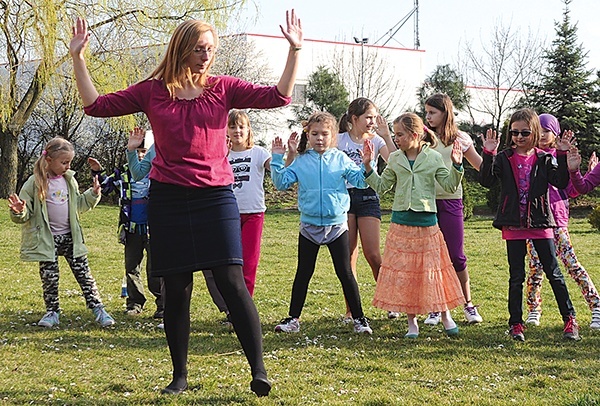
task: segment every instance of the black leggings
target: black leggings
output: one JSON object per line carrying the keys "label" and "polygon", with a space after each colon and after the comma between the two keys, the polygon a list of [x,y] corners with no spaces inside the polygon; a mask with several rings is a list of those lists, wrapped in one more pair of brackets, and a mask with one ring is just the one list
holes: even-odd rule
{"label": "black leggings", "polygon": [[[342,285],[344,295],[347,299],[350,310],[353,318],[364,317],[358,287],[356,280],[351,271],[350,260],[349,240],[348,231],[346,231],[338,238],[327,245],[331,255],[336,274]],[[314,273],[319,246],[300,234],[298,245],[298,265],[292,289],[292,294],[289,313],[290,317],[299,318],[306,299],[309,283]]]}
{"label": "black leggings", "polygon": [[[225,301],[230,312],[231,320],[238,338],[251,368],[252,377],[266,378],[266,372],[262,355],[262,331],[257,310],[249,294],[243,278],[242,267],[237,264],[212,268],[215,282]],[[165,311],[164,316],[165,330],[173,366],[173,381],[171,386],[180,388],[187,384],[187,361],[190,331],[190,302],[193,286],[193,272],[187,272],[164,277],[165,299]]]}
{"label": "black leggings", "polygon": [[[556,251],[553,239],[533,239],[532,242],[537,252],[544,271],[551,286],[561,315],[564,321],[568,320],[570,316],[575,316],[575,310],[571,301],[564,278],[560,270],[555,253]],[[509,281],[508,306],[510,318],[509,319],[509,325],[523,323],[522,313],[523,295],[523,283],[525,279],[525,266],[524,262],[527,251],[526,244],[526,240],[507,240],[506,242],[510,276]]]}

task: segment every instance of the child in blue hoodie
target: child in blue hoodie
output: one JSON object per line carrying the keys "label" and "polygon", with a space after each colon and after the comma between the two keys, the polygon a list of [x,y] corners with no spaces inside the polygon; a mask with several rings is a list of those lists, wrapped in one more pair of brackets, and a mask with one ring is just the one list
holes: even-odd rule
{"label": "child in blue hoodie", "polygon": [[327,245],[332,258],[336,274],[342,285],[343,290],[352,314],[355,332],[371,334],[372,331],[363,312],[357,283],[351,271],[347,215],[350,203],[345,181],[356,187],[366,188],[363,170],[357,165],[343,152],[335,148],[335,138],[338,131],[336,120],[330,113],[318,112],[311,115],[301,135],[296,149],[297,134],[293,132],[288,143],[292,154],[298,151],[298,157],[286,168],[283,158],[286,149],[280,137],[276,137],[272,144],[271,172],[273,181],[278,190],[285,190],[298,182],[298,208],[301,214],[298,250],[298,265],[292,289],[289,317],[282,320],[275,328],[275,332],[299,332],[300,328],[299,319],[307,294],[309,282],[314,272],[317,255],[321,245]]}

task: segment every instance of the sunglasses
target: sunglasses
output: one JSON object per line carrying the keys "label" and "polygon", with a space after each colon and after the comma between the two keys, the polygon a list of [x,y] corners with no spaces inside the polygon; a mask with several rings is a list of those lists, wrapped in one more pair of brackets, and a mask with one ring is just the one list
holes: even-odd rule
{"label": "sunglasses", "polygon": [[528,137],[531,135],[532,131],[530,130],[524,130],[520,131],[514,130],[510,130],[509,133],[511,136],[516,137],[520,134],[523,137]]}

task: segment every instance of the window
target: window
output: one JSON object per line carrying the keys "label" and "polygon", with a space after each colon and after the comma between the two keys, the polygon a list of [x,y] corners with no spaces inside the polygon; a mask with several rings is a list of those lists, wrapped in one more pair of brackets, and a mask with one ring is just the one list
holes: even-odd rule
{"label": "window", "polygon": [[292,103],[295,104],[306,104],[306,85],[304,84],[295,84],[294,87],[292,95]]}

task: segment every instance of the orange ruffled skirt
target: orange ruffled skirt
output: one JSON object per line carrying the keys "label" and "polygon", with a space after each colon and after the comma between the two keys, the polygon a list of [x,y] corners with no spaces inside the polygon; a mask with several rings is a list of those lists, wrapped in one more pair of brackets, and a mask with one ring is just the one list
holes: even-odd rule
{"label": "orange ruffled skirt", "polygon": [[425,314],[431,312],[442,312],[457,307],[465,302],[460,283],[450,259],[446,244],[442,233],[438,226],[422,227],[409,226],[392,223],[387,234],[383,260],[378,277],[373,302],[374,306],[388,311],[403,312],[409,314]]}

